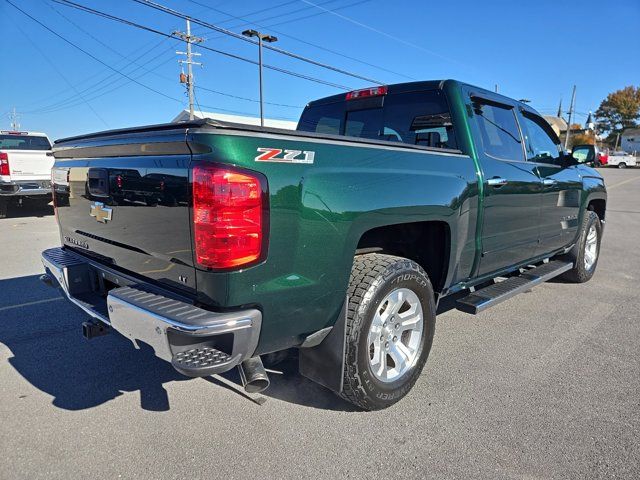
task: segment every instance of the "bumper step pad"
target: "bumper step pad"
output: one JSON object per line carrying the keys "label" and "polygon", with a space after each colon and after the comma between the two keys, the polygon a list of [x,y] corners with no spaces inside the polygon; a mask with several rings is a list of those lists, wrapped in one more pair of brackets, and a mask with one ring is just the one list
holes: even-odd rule
{"label": "bumper step pad", "polygon": [[174,355],[171,363],[176,370],[185,375],[192,377],[200,377],[210,375],[221,372],[221,368],[235,360],[232,356],[221,351],[211,347],[203,346],[204,347],[195,348],[178,353]]}
{"label": "bumper step pad", "polygon": [[461,299],[456,302],[456,308],[464,312],[472,314],[477,314],[484,310],[502,302],[535,286],[559,275],[572,268],[573,263],[555,260],[527,270],[520,274],[476,291]]}

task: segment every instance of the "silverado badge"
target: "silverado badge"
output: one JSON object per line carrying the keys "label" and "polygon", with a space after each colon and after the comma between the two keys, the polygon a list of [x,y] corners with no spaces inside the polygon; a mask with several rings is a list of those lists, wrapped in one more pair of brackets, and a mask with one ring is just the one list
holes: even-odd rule
{"label": "silverado badge", "polygon": [[95,217],[98,222],[105,223],[108,221],[112,220],[112,209],[106,206],[100,202],[93,202],[90,207],[90,216]]}

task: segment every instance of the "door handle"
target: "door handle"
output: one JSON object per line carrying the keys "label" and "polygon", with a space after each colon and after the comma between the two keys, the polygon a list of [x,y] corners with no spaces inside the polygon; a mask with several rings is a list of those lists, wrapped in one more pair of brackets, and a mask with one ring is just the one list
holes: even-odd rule
{"label": "door handle", "polygon": [[505,179],[500,177],[494,177],[487,180],[487,184],[490,186],[496,187],[500,187],[506,185],[509,181]]}
{"label": "door handle", "polygon": [[552,179],[543,179],[543,185],[548,186],[554,185],[558,182],[556,180]]}

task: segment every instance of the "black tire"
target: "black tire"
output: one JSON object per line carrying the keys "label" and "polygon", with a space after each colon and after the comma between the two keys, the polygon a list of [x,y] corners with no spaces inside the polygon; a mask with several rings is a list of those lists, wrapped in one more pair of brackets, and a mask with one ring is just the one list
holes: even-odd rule
{"label": "black tire", "polygon": [[618,164],[618,168],[623,169],[627,168],[627,166],[625,162],[622,162]]}
{"label": "black tire", "polygon": [[9,200],[6,198],[0,198],[0,219],[6,218],[8,213]]}
{"label": "black tire", "polygon": [[[565,255],[560,258],[574,262],[574,267],[570,270],[564,273],[560,278],[575,283],[583,283],[589,281],[593,276],[597,267],[602,234],[602,225],[598,216],[594,211],[586,211],[581,226],[579,239],[572,249]],[[597,233],[596,256],[595,262],[588,269],[585,264],[585,247],[588,233],[593,225]]]}
{"label": "black tire", "polygon": [[[407,394],[416,382],[428,357],[434,336],[436,311],[434,292],[427,274],[417,263],[405,258],[380,254],[368,254],[355,257],[348,289],[349,302],[346,323],[346,344],[344,378],[344,386],[340,396],[364,410],[376,410],[386,408],[397,402]],[[407,288],[416,294],[422,307],[423,315],[423,329],[414,364],[398,379],[389,383],[383,382],[374,375],[370,366],[368,338],[368,334],[376,309],[388,294],[398,288]]]}

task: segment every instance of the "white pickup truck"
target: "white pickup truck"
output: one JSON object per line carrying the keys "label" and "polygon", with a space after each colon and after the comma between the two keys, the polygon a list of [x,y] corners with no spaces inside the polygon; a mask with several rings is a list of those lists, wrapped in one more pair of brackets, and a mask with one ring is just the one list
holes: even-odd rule
{"label": "white pickup truck", "polygon": [[636,156],[620,151],[609,153],[607,165],[613,167],[621,168],[632,167],[636,167],[637,165]]}
{"label": "white pickup truck", "polygon": [[42,133],[19,131],[0,131],[0,218],[6,217],[9,205],[13,202],[21,203],[24,198],[39,199],[47,203],[51,201],[51,186],[50,177],[54,159],[51,149],[51,143],[46,135]]}

